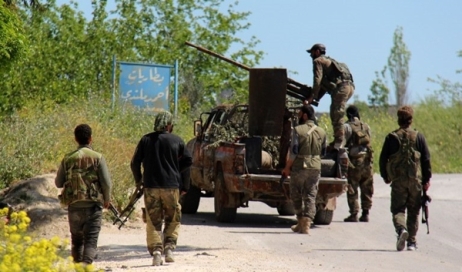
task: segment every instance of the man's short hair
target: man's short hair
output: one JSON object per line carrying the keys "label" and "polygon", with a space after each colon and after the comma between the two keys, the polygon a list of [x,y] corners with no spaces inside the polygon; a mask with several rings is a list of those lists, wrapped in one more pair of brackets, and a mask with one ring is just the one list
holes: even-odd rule
{"label": "man's short hair", "polygon": [[347,108],[346,112],[348,119],[353,119],[355,117],[359,119],[360,119],[359,110],[355,105],[351,105]]}
{"label": "man's short hair", "polygon": [[307,104],[305,105],[303,105],[300,109],[302,113],[307,114],[308,119],[310,120],[314,120],[315,112],[314,114],[314,109],[311,105]]}
{"label": "man's short hair", "polygon": [[410,125],[412,122],[413,116],[413,112],[414,114],[412,107],[406,105],[400,107],[397,112],[398,122],[399,125],[402,126]]}
{"label": "man's short hair", "polygon": [[75,128],[74,133],[76,141],[81,145],[86,145],[90,143],[90,140],[92,135],[92,131],[91,127],[87,124],[80,124]]}

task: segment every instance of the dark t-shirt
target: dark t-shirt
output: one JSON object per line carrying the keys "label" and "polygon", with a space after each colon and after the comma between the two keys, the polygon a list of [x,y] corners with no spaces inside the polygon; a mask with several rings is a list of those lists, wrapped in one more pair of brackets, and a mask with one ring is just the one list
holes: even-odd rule
{"label": "dark t-shirt", "polygon": [[[153,132],[143,136],[139,142],[131,162],[131,169],[136,183],[143,183],[144,188],[178,188],[185,191],[189,190],[189,177],[180,173],[188,170],[192,163],[192,158],[189,151],[185,147],[184,141],[176,135],[165,132]],[[141,171],[141,164],[143,167],[143,174]],[[182,181],[182,175],[185,180]]]}

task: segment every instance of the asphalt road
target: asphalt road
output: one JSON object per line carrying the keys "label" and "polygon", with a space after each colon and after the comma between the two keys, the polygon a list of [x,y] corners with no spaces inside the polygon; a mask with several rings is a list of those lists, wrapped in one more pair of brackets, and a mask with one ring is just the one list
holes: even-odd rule
{"label": "asphalt road", "polygon": [[[329,226],[314,226],[310,231],[310,235],[295,234],[289,228],[295,221],[295,216],[279,216],[276,210],[258,202],[250,202],[249,208],[239,208],[236,222],[232,224],[217,223],[214,218],[212,198],[202,198],[197,215],[183,215],[175,263],[164,265],[157,270],[166,271],[352,271],[462,271],[462,174],[434,175],[429,193],[433,200],[430,206],[430,234],[426,233],[426,226],[421,224],[417,237],[418,251],[396,252],[396,238],[389,209],[390,203],[390,189],[377,175],[374,180],[375,190],[369,223],[344,223],[342,219],[348,215],[348,208],[345,194],[339,197],[333,221]],[[103,230],[99,243],[100,257],[96,263],[99,268],[109,267],[114,271],[152,271],[151,260],[145,246],[145,234],[143,226],[130,226],[118,232]]]}

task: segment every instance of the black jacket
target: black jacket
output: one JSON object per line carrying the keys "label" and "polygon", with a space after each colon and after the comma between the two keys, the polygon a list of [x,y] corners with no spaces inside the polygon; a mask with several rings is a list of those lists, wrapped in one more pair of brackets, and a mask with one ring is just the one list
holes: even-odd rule
{"label": "black jacket", "polygon": [[[144,188],[178,188],[183,191],[187,191],[190,185],[189,176],[189,168],[192,164],[192,158],[189,151],[185,147],[184,141],[176,135],[166,132],[153,132],[143,136],[139,142],[132,159],[131,164],[131,168],[136,184],[143,183]],[[143,167],[143,174],[141,171],[141,164]]]}
{"label": "black jacket", "polygon": [[[432,175],[431,168],[430,158],[430,154],[428,148],[425,138],[422,133],[417,132],[416,145],[417,151],[419,151],[421,155],[420,161],[421,165],[422,177],[422,184],[428,183]],[[388,161],[390,156],[398,152],[399,148],[399,143],[397,139],[389,134],[385,139],[380,156],[379,164],[380,168],[380,173],[383,179],[388,180],[388,177],[386,169],[386,165]]]}

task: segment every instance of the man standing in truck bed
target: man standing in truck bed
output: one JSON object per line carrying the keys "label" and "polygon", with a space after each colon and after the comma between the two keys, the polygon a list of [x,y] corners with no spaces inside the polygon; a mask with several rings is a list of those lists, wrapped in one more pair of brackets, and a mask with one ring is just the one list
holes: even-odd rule
{"label": "man standing in truck bed", "polygon": [[344,138],[344,122],[345,110],[347,101],[351,98],[354,92],[354,87],[353,78],[347,66],[343,63],[338,62],[334,59],[326,56],[326,47],[322,44],[315,44],[307,51],[313,60],[313,85],[312,96],[308,101],[310,104],[314,102],[318,102],[327,91],[331,95],[330,116],[333,128],[334,136],[333,148],[338,151],[342,146]]}
{"label": "man standing in truck bed", "polygon": [[310,226],[316,213],[316,208],[315,203],[317,192],[317,186],[320,178],[321,168],[321,152],[326,146],[326,134],[323,129],[315,125],[314,121],[315,117],[314,110],[311,105],[303,105],[298,112],[299,125],[295,127],[292,133],[293,138],[291,143],[290,154],[282,174],[286,176],[291,175],[290,186],[290,195],[293,202],[296,215],[298,223],[290,228],[295,232],[308,234]]}

